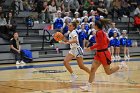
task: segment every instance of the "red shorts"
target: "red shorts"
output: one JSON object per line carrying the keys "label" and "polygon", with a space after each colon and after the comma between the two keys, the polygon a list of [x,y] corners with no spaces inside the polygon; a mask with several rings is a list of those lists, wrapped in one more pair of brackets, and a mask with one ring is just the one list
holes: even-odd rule
{"label": "red shorts", "polygon": [[102,65],[110,65],[111,63],[111,55],[109,51],[107,49],[106,51],[100,52],[96,52],[95,57],[94,55],[94,60],[96,60],[102,63]]}

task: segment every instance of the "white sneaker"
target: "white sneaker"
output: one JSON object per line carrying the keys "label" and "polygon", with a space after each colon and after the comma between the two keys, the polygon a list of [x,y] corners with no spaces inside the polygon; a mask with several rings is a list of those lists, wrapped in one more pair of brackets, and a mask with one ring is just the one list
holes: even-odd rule
{"label": "white sneaker", "polygon": [[19,62],[22,64],[27,64],[23,61]]}
{"label": "white sneaker", "polygon": [[130,55],[126,56],[129,58],[127,59],[130,59]]}
{"label": "white sneaker", "polygon": [[118,59],[121,60],[121,58],[122,57],[118,56]]}
{"label": "white sneaker", "polygon": [[78,77],[77,75],[73,74],[72,73],[70,82],[74,82]]}
{"label": "white sneaker", "polygon": [[20,65],[19,61],[16,61],[16,65]]}
{"label": "white sneaker", "polygon": [[86,86],[82,86],[79,88],[83,90],[83,92],[85,92],[91,91],[91,84],[87,84]]}
{"label": "white sneaker", "polygon": [[128,70],[128,66],[127,66],[125,61],[122,61],[119,66],[120,68],[120,69],[124,70]]}
{"label": "white sneaker", "polygon": [[113,56],[111,56],[111,60],[114,61],[115,59],[115,57]]}
{"label": "white sneaker", "polygon": [[118,56],[115,56],[115,60],[118,61]]}
{"label": "white sneaker", "polygon": [[128,58],[125,54],[124,59],[125,60],[129,59]]}

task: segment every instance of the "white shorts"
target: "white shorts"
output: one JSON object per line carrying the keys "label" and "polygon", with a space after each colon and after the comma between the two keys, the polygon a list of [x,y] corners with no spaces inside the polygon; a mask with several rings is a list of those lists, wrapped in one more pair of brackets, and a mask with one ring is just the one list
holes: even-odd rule
{"label": "white shorts", "polygon": [[68,52],[71,54],[75,57],[83,57],[83,49],[80,47],[76,47],[78,48],[73,48]]}

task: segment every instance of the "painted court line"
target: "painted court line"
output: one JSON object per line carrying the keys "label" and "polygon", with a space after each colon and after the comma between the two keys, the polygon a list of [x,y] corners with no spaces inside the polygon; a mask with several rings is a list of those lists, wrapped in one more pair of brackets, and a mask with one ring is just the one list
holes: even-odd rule
{"label": "painted court line", "polygon": [[[37,68],[51,67],[64,66],[63,63],[51,64],[49,64],[45,63],[47,64],[35,65],[29,65],[21,66],[19,65],[18,69],[17,66],[13,66],[3,67],[0,68],[0,71],[9,70],[15,70],[24,69]],[[140,60],[140,59],[131,59],[131,61],[134,61],[139,62]],[[84,62],[84,64],[90,64],[93,62]],[[70,63],[70,65],[77,65],[77,63]]]}

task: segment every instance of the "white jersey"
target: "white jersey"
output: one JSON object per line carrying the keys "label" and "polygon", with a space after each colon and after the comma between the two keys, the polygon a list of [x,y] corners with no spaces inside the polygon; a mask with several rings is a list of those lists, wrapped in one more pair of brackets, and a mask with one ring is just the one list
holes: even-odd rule
{"label": "white jersey", "polygon": [[78,36],[77,32],[75,31],[77,30],[73,30],[69,35],[69,40],[72,40],[75,36],[78,42],[76,43],[74,43],[70,44],[70,48],[72,49],[75,48],[80,47]]}

